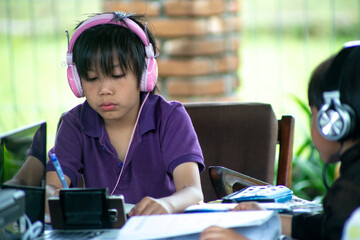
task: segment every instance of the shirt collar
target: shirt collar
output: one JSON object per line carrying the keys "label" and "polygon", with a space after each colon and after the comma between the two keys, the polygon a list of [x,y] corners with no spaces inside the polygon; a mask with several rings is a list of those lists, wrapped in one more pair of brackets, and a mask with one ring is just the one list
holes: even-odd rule
{"label": "shirt collar", "polygon": [[103,123],[101,116],[92,108],[90,106],[86,100],[85,101],[82,107],[80,115],[80,120],[83,126],[83,130],[86,135],[93,137],[99,137],[101,136]]}
{"label": "shirt collar", "polygon": [[[148,98],[147,98],[145,103],[140,114],[138,126],[139,126],[139,134],[142,135],[145,133],[154,129],[156,129],[156,107],[158,99],[155,94],[149,94]],[[147,94],[148,93],[145,93],[141,92],[141,102],[143,102]]]}
{"label": "shirt collar", "polygon": [[[101,137],[104,130],[103,120],[99,114],[92,108],[90,106],[86,100],[85,101],[82,107],[80,116],[80,120],[82,124],[84,133],[91,137]],[[139,119],[138,123],[139,133],[141,135],[156,128],[156,107],[159,97],[159,96],[153,94],[149,94],[149,96],[143,106]],[[141,104],[145,98],[147,93],[140,92]]]}

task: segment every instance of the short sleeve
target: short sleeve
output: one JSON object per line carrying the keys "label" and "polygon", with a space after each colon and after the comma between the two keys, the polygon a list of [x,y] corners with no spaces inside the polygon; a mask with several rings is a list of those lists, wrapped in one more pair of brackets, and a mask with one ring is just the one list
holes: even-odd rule
{"label": "short sleeve", "polygon": [[41,125],[36,132],[33,138],[33,141],[30,147],[30,149],[28,155],[31,155],[39,159],[44,166],[46,165],[46,125]]}
{"label": "short sleeve", "polygon": [[173,170],[179,165],[185,162],[195,162],[198,164],[200,173],[204,170],[204,162],[202,153],[200,145],[195,131],[190,118],[188,114],[182,104],[173,101],[172,105],[175,105],[171,112],[166,120],[162,125],[161,137],[162,143],[162,151],[163,157],[168,163],[168,170],[171,175]]}

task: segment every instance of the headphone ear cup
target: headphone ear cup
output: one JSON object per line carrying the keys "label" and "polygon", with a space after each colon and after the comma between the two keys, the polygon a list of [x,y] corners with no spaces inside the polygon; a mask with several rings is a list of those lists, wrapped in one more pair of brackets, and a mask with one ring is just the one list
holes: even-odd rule
{"label": "headphone ear cup", "polygon": [[149,92],[153,91],[156,85],[157,80],[158,76],[158,67],[156,59],[153,57],[149,58],[146,58],[146,69],[144,70],[140,84],[140,90],[144,92]]}
{"label": "headphone ear cup", "polygon": [[336,104],[331,108],[329,104],[324,104],[321,108],[318,113],[317,118],[317,126],[319,131],[325,138],[329,140],[334,141],[344,140],[353,131],[355,119],[354,120],[355,114],[351,107],[345,104]]}
{"label": "headphone ear cup", "polygon": [[344,118],[348,127],[347,134],[343,137],[348,137],[352,135],[354,133],[356,126],[356,114],[354,110],[347,104],[342,104],[344,111],[347,115],[346,119],[344,116]]}
{"label": "headphone ear cup", "polygon": [[81,80],[77,71],[77,69],[75,65],[72,64],[68,66],[67,71],[67,76],[69,85],[72,91],[76,97],[81,98],[79,97],[84,97],[83,88],[82,90]]}

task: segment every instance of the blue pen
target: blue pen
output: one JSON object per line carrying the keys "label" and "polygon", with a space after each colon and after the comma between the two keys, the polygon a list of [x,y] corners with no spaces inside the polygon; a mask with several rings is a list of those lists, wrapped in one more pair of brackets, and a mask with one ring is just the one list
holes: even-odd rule
{"label": "blue pen", "polygon": [[60,180],[63,186],[63,188],[69,188],[69,187],[65,179],[65,177],[63,173],[62,169],[58,160],[55,154],[55,153],[51,154],[50,155],[51,158],[57,173]]}

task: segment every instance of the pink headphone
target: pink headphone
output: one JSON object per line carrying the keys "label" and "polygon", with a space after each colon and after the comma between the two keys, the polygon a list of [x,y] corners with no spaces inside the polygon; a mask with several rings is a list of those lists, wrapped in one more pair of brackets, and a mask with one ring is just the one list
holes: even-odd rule
{"label": "pink headphone", "polygon": [[121,26],[129,29],[132,31],[141,39],[145,46],[146,56],[146,68],[143,73],[141,79],[140,86],[140,90],[144,92],[150,92],[154,90],[157,81],[158,73],[158,68],[156,60],[154,54],[154,50],[152,45],[149,41],[146,34],[142,28],[136,23],[130,19],[125,17],[123,19],[126,24],[120,21],[113,21],[114,14],[105,14],[97,15],[87,20],[80,25],[74,33],[70,41],[68,46],[67,57],[67,76],[70,87],[75,96],[79,98],[84,96],[83,89],[82,90],[81,80],[76,67],[73,61],[73,48],[76,41],[79,36],[86,30],[92,27],[103,24],[112,24]]}

